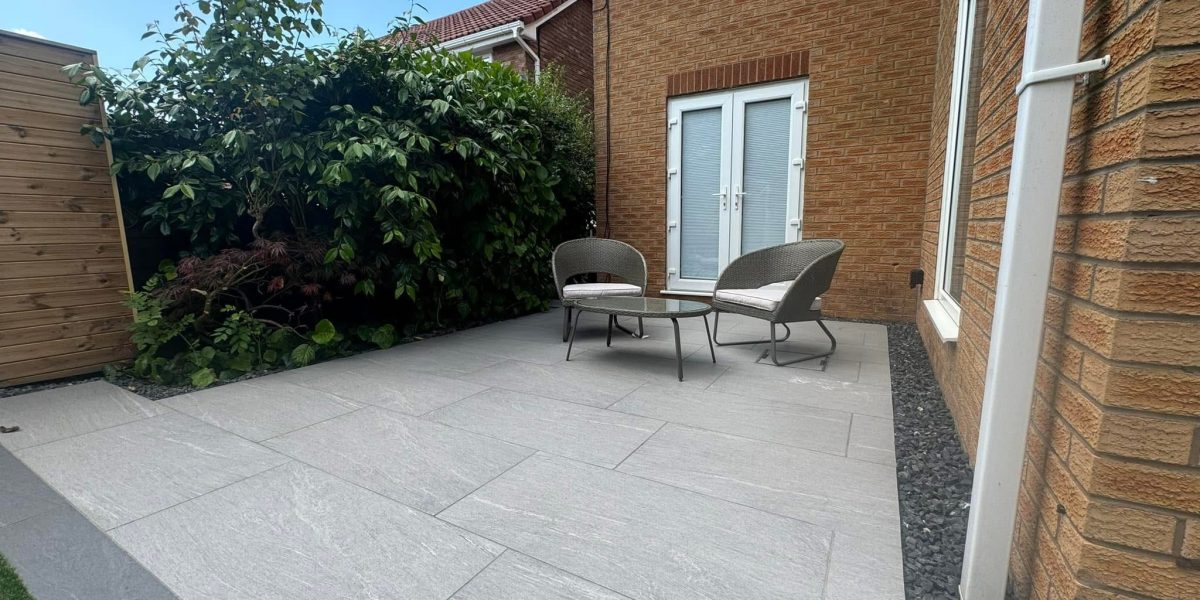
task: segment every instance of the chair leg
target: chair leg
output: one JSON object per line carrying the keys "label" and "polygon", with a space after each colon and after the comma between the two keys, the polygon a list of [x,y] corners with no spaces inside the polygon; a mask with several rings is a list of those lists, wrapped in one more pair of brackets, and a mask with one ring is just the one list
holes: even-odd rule
{"label": "chair leg", "polygon": [[[712,336],[712,341],[719,346],[750,345],[764,343],[770,341],[774,341],[774,327],[775,323],[771,323],[772,334],[770,340],[766,339],[749,341],[733,342],[720,342],[718,338],[719,319],[720,311],[714,310],[714,322]],[[787,323],[778,323],[785,327],[786,335],[777,341],[784,342],[789,338],[791,333],[790,328]]]}
{"label": "chair leg", "polygon": [[821,365],[823,369],[827,364],[827,358],[833,354],[836,349],[837,342],[834,336],[819,318],[816,322],[822,330],[831,341],[831,348],[826,352],[803,357],[789,361],[780,362],[778,358],[778,351],[776,345],[774,326],[771,327],[771,348],[770,352],[772,361],[776,366],[783,366],[816,359],[822,359]]}
{"label": "chair leg", "polygon": [[607,333],[606,346],[611,348],[612,333],[614,324],[616,320],[616,315],[609,315],[608,322]]}
{"label": "chair leg", "polygon": [[569,361],[575,335],[577,331],[580,317],[583,311],[576,312],[573,325],[571,329],[566,357],[566,360]]}
{"label": "chair leg", "polygon": [[568,306],[563,306],[563,341],[564,343],[568,341],[568,336],[570,332],[571,319],[572,309]]}

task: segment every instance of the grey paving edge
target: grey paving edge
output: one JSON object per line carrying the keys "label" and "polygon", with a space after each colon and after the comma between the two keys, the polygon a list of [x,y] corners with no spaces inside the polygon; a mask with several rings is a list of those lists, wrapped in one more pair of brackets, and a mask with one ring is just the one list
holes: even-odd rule
{"label": "grey paving edge", "polygon": [[[88,598],[94,600],[119,600],[135,598],[139,600],[178,600],[177,596],[143,565],[134,559],[5,448],[0,447],[0,482],[21,481],[20,495],[24,498],[37,498],[38,509],[29,511],[19,520],[0,524],[0,551],[21,577],[30,593],[39,600]],[[0,503],[8,504],[12,499],[0,490]]]}

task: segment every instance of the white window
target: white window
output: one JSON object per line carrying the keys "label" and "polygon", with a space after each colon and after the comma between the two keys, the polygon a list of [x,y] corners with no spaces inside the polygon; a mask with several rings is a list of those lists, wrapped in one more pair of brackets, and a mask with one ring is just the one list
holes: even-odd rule
{"label": "white window", "polygon": [[672,99],[668,104],[668,184],[667,223],[668,247],[668,287],[670,291],[711,292],[719,274],[732,259],[754,250],[800,239],[801,231],[804,144],[807,91],[807,81],[797,81]]}
{"label": "white window", "polygon": [[961,314],[960,304],[965,274],[965,249],[975,144],[975,115],[978,99],[976,48],[977,0],[960,0],[955,45],[939,229],[939,238],[933,299],[925,303],[943,341],[956,341]]}

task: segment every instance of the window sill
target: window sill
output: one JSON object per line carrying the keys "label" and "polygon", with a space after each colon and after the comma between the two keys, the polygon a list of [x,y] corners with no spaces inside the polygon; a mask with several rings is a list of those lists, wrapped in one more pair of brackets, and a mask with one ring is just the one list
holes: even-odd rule
{"label": "window sill", "polygon": [[663,289],[665,290],[660,290],[660,294],[665,295],[681,296],[712,297],[714,292],[708,291],[675,290]]}
{"label": "window sill", "polygon": [[942,343],[957,343],[959,331],[959,326],[938,300],[924,300],[923,305],[930,319],[939,338]]}

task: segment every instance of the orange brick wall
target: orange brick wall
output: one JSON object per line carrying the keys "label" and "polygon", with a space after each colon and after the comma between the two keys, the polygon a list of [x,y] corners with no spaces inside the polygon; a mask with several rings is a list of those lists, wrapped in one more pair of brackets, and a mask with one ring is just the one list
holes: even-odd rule
{"label": "orange brick wall", "polygon": [[803,237],[836,237],[847,243],[832,290],[826,297],[826,312],[839,316],[910,320],[917,300],[907,284],[909,271],[919,265],[923,221],[939,5],[937,0],[829,0],[812,2],[677,0],[611,1],[611,48],[612,158],[608,208],[605,204],[605,50],[607,33],[604,9],[594,12],[597,138],[598,231],[604,234],[606,213],[611,237],[631,243],[647,256],[651,293],[665,288],[666,115],[668,78],[672,75],[796,52],[807,52],[810,84]]}
{"label": "orange brick wall", "polygon": [[[1021,491],[1011,576],[1019,596],[1043,599],[1200,598],[1200,217],[1200,0],[1092,0],[1087,5],[1080,55],[1083,60],[1111,53],[1114,64],[1077,87],[1034,404]],[[960,335],[958,344],[941,344],[922,309],[916,317],[967,451],[975,453],[1017,103],[1013,91],[1020,74],[1027,1],[989,0],[980,99]],[[956,0],[944,0],[939,36],[922,260],[931,289],[934,278]]]}

